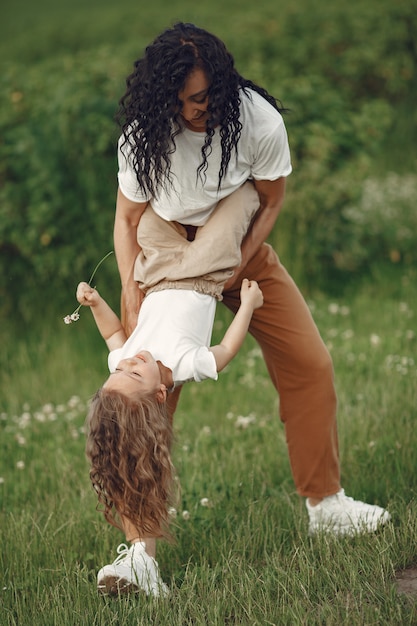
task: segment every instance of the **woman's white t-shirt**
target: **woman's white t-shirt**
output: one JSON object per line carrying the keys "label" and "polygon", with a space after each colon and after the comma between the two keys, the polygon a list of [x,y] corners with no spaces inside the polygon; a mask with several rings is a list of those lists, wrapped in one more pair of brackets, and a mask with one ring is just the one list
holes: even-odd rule
{"label": "woman's white t-shirt", "polygon": [[278,111],[256,92],[249,90],[250,96],[241,91],[240,121],[243,125],[238,145],[238,158],[232,153],[228,168],[218,193],[218,177],[221,158],[220,130],[216,129],[211,146],[212,151],[208,157],[208,167],[202,179],[197,177],[197,170],[202,160],[201,150],[205,140],[205,133],[195,132],[185,128],[175,137],[175,151],[170,155],[171,163],[172,187],[168,189],[161,189],[155,198],[145,195],[140,189],[132,163],[131,149],[128,144],[123,145],[123,135],[119,140],[118,157],[119,165],[118,180],[121,191],[130,200],[136,202],[144,202],[151,200],[154,211],[165,220],[200,226],[204,224],[220,199],[229,195],[250,178],[257,180],[274,180],[290,174],[292,170],[287,134],[282,117]]}

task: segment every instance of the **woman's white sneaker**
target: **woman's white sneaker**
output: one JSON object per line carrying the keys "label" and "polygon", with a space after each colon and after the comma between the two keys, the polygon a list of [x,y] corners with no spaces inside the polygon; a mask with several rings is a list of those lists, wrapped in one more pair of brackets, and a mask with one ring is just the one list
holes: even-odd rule
{"label": "woman's white sneaker", "polygon": [[370,533],[375,531],[382,525],[389,521],[391,517],[388,511],[376,505],[370,505],[347,496],[342,488],[339,492],[334,495],[324,498],[320,503],[315,506],[310,505],[307,498],[306,503],[309,516],[309,535],[311,536],[320,532],[332,534],[336,536],[352,536],[356,534]]}
{"label": "woman's white sneaker", "polygon": [[169,593],[168,587],[163,582],[160,576],[157,562],[145,552],[145,544],[141,542],[133,543],[130,548],[124,544],[120,544],[117,549],[118,556],[113,563],[105,566],[98,572],[97,579],[97,587],[99,592],[106,595],[116,595],[143,592],[147,595],[158,597],[166,597]]}

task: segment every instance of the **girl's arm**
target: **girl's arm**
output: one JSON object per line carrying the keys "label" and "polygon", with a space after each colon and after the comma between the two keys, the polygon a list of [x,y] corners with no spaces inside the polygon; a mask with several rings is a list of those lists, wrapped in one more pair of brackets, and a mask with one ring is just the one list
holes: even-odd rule
{"label": "girl's arm", "polygon": [[215,346],[210,347],[210,351],[214,354],[218,373],[236,356],[242,344],[247,333],[252,316],[254,310],[263,305],[263,296],[257,282],[244,279],[242,283],[240,295],[241,297],[241,304],[221,343]]}
{"label": "girl's arm", "polygon": [[81,282],[78,286],[76,294],[78,302],[84,306],[89,306],[91,310],[97,326],[100,333],[104,339],[110,351],[122,347],[126,341],[127,337],[125,332],[118,317],[103,298],[99,294],[99,293],[85,282]]}

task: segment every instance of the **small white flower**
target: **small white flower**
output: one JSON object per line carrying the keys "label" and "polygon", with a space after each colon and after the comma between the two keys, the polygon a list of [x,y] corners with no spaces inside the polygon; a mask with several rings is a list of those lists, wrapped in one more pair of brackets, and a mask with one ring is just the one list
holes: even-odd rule
{"label": "small white flower", "polygon": [[81,401],[79,397],[77,396],[72,396],[68,402],[68,406],[71,408],[75,408]]}
{"label": "small white flower", "polygon": [[66,315],[63,319],[64,323],[68,325],[72,323],[71,315]]}
{"label": "small white flower", "polygon": [[337,314],[339,311],[339,305],[336,303],[330,303],[328,307],[328,312],[333,315]]}
{"label": "small white flower", "polygon": [[184,520],[188,520],[190,519],[190,515],[189,511],[185,510],[182,513],[182,517]]}
{"label": "small white flower", "polygon": [[4,477],[0,476],[0,484],[4,484],[5,480]]}
{"label": "small white flower", "polygon": [[374,334],[371,334],[370,339],[370,341],[371,345],[376,347],[377,346],[381,343],[381,339],[378,335]]}
{"label": "small white flower", "polygon": [[236,420],[235,425],[237,428],[246,429],[248,428],[250,424],[256,422],[256,418],[253,414],[248,416],[238,416]]}
{"label": "small white flower", "polygon": [[25,464],[24,461],[21,460],[16,463],[16,468],[20,470],[23,470],[25,468]]}
{"label": "small white flower", "polygon": [[211,504],[209,499],[205,497],[200,500],[200,505],[204,507],[209,507],[210,505]]}
{"label": "small white flower", "polygon": [[71,315],[70,317],[72,322],[78,321],[80,317],[80,313],[79,315],[78,311],[74,311]]}
{"label": "small white flower", "polygon": [[177,516],[177,510],[173,507],[171,507],[168,509],[168,513],[171,518],[176,518]]}

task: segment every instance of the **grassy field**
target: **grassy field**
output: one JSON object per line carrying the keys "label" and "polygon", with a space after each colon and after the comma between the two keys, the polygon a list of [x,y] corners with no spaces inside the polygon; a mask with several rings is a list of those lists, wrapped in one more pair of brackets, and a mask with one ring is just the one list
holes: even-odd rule
{"label": "grassy field", "polygon": [[[182,492],[171,521],[176,543],[158,545],[158,559],[163,577],[172,592],[167,602],[138,597],[109,600],[96,595],[96,570],[115,558],[122,535],[108,526],[97,510],[84,455],[84,422],[89,399],[106,375],[106,350],[87,310],[76,324],[65,326],[61,319],[77,306],[66,285],[59,293],[43,295],[34,288],[24,319],[0,320],[0,626],[130,626],[285,625],[374,626],[417,625],[417,599],[396,593],[396,572],[417,565],[416,423],[417,391],[417,274],[411,264],[408,269],[376,267],[372,276],[352,283],[337,299],[324,293],[306,292],[307,300],[334,360],[339,401],[339,429],[343,485],[348,495],[389,507],[393,522],[375,535],[350,539],[307,538],[307,510],[295,491],[288,462],[284,431],[278,417],[278,401],[256,344],[249,336],[242,350],[217,383],[190,384],[184,389],[176,418],[174,459]],[[47,58],[107,47],[120,50],[129,72],[133,59],[158,32],[177,19],[193,21],[224,38],[258,77],[274,76],[273,66],[263,66],[272,38],[280,36],[280,11],[303,15],[299,6],[264,0],[261,6],[235,1],[197,4],[182,0],[159,0],[146,4],[123,0],[116,5],[108,0],[78,0],[62,4],[46,0],[18,0],[3,7],[0,23],[0,62],[17,61],[28,65]],[[399,171],[411,171],[412,158],[402,160],[403,154],[416,155],[407,115],[398,115],[403,131],[396,145],[378,155],[373,166],[379,176],[394,165]],[[231,317],[220,305],[214,333],[218,337]],[[296,55],[297,40],[287,54]],[[84,276],[74,276],[74,287]],[[293,177],[294,192],[300,178]]]}
{"label": "grassy field", "polygon": [[[381,295],[381,288],[368,286],[340,302],[319,294],[309,303],[335,361],[340,406],[339,423],[344,487],[348,494],[389,507],[394,523],[374,536],[343,540],[308,539],[305,506],[295,492],[289,468],[283,428],[277,416],[277,401],[257,346],[249,337],[242,351],[217,383],[190,384],[185,390],[176,417],[175,461],[181,486],[181,496],[173,522],[175,545],[161,544],[157,553],[162,573],[173,594],[165,603],[137,597],[111,602],[96,596],[95,571],[115,556],[115,546],[124,539],[95,512],[95,499],[88,481],[84,449],[83,427],[88,399],[105,375],[105,350],[93,327],[87,310],[76,324],[68,327],[53,315],[29,341],[21,340],[3,355],[0,475],[1,578],[0,591],[0,624],[14,625],[181,624],[416,624],[416,602],[396,593],[395,571],[417,563],[417,509],[415,485],[415,420],[417,369],[415,358],[415,276],[397,276],[395,293]],[[221,333],[229,315],[220,308],[215,333]],[[200,504],[207,497],[210,506]]]}

